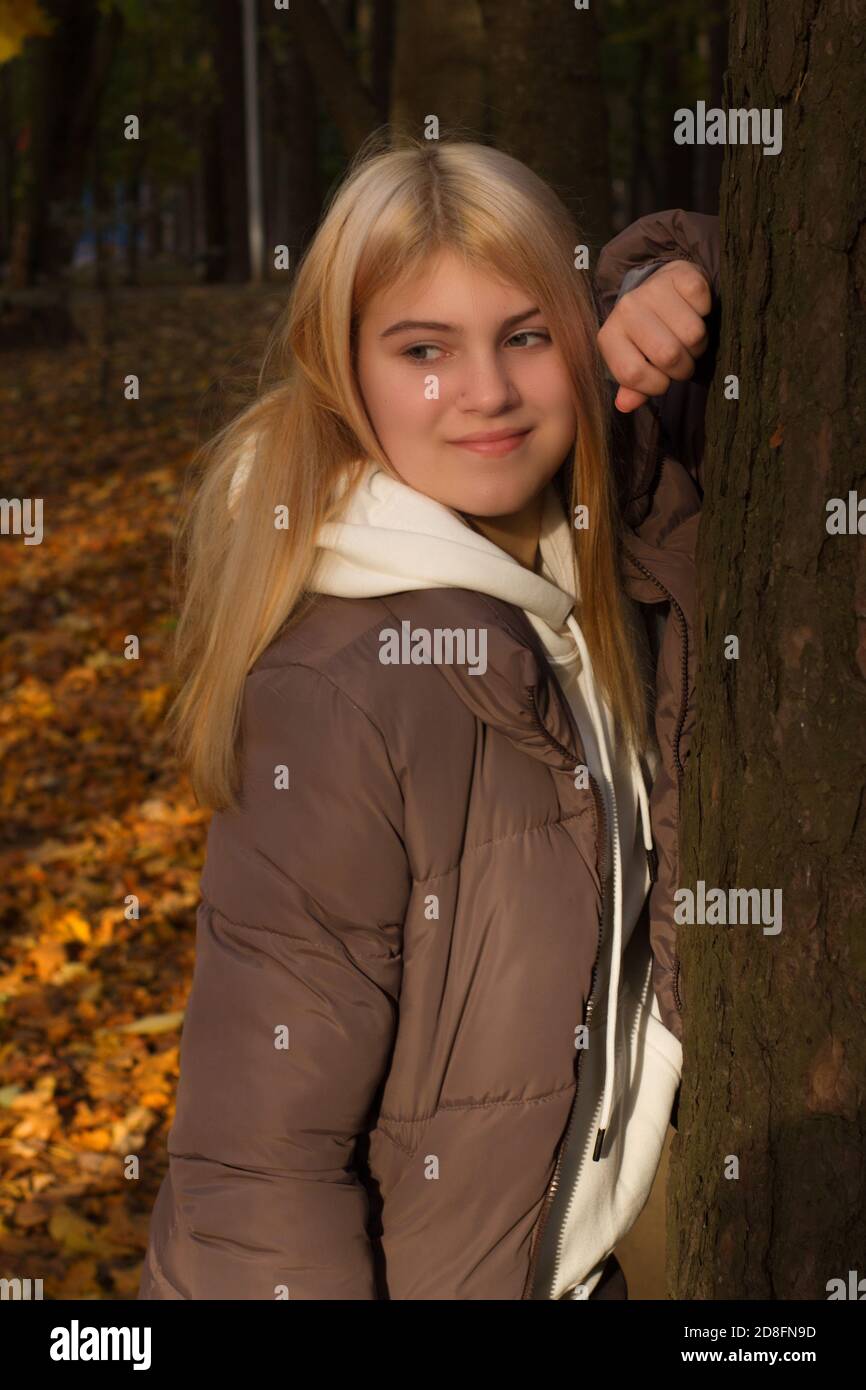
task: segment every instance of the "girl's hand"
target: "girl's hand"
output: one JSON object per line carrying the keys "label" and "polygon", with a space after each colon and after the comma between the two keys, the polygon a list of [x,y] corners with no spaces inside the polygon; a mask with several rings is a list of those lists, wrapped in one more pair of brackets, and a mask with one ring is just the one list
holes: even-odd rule
{"label": "girl's hand", "polygon": [[649,396],[660,396],[668,390],[671,380],[687,380],[694,373],[695,361],[707,348],[708,338],[703,318],[712,308],[712,297],[709,283],[704,273],[689,261],[674,260],[658,269],[641,285],[621,297],[600,329],[597,338],[598,346],[611,374],[620,385],[614,404],[621,412],[629,412],[644,404]]}

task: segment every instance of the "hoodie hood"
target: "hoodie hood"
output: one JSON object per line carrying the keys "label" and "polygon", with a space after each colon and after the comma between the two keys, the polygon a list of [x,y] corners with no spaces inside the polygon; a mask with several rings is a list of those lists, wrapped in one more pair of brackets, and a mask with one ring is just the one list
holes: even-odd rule
{"label": "hoodie hood", "polygon": [[[471,528],[459,513],[408,486],[371,461],[338,520],[321,526],[319,536],[320,558],[309,585],[317,592],[344,597],[371,597],[409,590],[454,586],[482,592],[521,607],[552,654],[568,659],[575,651],[574,642],[563,629],[575,602],[571,593],[554,582],[549,567],[547,576],[529,570],[495,544]],[[555,570],[565,579],[568,561],[552,508],[562,513],[555,496],[546,496],[543,529],[555,537]]]}
{"label": "hoodie hood", "polygon": [[[322,525],[318,536],[319,556],[308,585],[313,591],[341,597],[375,597],[409,590],[442,587],[470,588],[521,607],[545,648],[550,663],[564,687],[580,678],[583,702],[603,772],[601,783],[608,809],[609,865],[613,888],[611,950],[607,971],[608,993],[605,1078],[599,1126],[593,1157],[599,1159],[613,1103],[618,999],[623,942],[623,881],[620,821],[613,770],[612,717],[595,680],[586,641],[574,613],[576,581],[569,524],[552,483],[545,490],[537,569],[534,573],[467,524],[460,514],[394,478],[371,459],[336,520]],[[637,755],[629,748],[630,794],[639,802],[645,851],[652,849],[647,789]]]}

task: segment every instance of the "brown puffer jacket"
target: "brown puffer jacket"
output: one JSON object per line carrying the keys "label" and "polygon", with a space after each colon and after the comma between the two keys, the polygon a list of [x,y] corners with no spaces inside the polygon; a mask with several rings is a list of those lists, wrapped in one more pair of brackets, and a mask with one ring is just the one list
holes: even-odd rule
{"label": "brown puffer jacket", "polygon": [[[532,1296],[533,1260],[576,1087],[574,1035],[590,996],[600,923],[599,820],[594,790],[576,788],[572,770],[585,759],[572,713],[523,610],[469,589],[439,588],[359,600],[318,595],[303,621],[274,640],[247,676],[242,715],[242,809],[211,819],[197,925],[195,973],[183,1029],[176,1115],[168,1139],[169,1165],[155,1204],[139,1299],[518,1299]],[[703,402],[715,355],[715,337],[693,380],[617,422],[616,457],[630,535],[623,560],[626,591],[658,619],[655,717],[661,760],[650,803],[658,867],[645,910],[654,954],[654,982],[663,1022],[681,1041],[683,1005],[673,917],[680,783],[693,725],[694,540],[699,516]],[[695,259],[719,293],[717,219],[674,210],[640,219],[601,253],[596,280],[601,315],[606,317],[630,269],[674,258]],[[378,633],[406,619],[415,628],[487,628],[486,678],[474,680],[464,665],[381,665]],[[624,1296],[614,1258],[593,1297]],[[274,774],[287,768],[289,789]]]}

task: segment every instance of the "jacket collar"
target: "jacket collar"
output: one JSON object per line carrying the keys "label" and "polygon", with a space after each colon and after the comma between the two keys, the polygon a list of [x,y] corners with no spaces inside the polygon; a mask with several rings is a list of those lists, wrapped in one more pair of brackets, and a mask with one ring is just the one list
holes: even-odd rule
{"label": "jacket collar", "polygon": [[556,770],[573,772],[575,765],[586,761],[574,716],[548,664],[543,645],[522,610],[499,599],[466,589],[441,588],[407,591],[379,597],[379,601],[393,614],[396,625],[405,620],[423,629],[485,627],[487,645],[487,669],[482,676],[473,675],[465,665],[441,663],[438,669],[469,709],[484,723],[500,732],[524,751]]}

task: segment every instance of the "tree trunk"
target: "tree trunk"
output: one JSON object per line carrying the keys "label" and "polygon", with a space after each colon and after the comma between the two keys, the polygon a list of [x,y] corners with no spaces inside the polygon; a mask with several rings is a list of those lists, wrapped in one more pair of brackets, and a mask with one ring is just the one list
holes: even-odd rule
{"label": "tree trunk", "polygon": [[216,110],[216,123],[210,127],[211,144],[209,152],[211,179],[216,178],[220,203],[224,251],[214,259],[218,274],[212,271],[209,278],[241,283],[249,279],[250,269],[247,212],[247,190],[244,105],[243,50],[240,6],[236,0],[217,0],[214,10],[215,28],[215,63],[221,99]]}
{"label": "tree trunk", "polygon": [[466,0],[445,6],[435,0],[399,0],[396,13],[395,58],[391,91],[390,121],[394,129],[419,137],[423,135],[425,119],[433,114],[439,119],[441,135],[462,126],[464,133],[483,139],[487,122],[485,103],[485,39],[480,10],[476,0]]}
{"label": "tree trunk", "polygon": [[[201,146],[205,220],[204,283],[221,283],[226,279],[228,234],[225,197],[223,191],[223,173],[220,152],[220,113],[218,107],[212,107],[205,113]],[[160,218],[161,246],[163,234],[162,223]]]}
{"label": "tree trunk", "polygon": [[479,0],[484,26],[491,139],[496,146],[522,160],[553,185],[575,215],[588,244],[598,250],[611,235],[611,205],[607,109],[601,80],[598,23],[594,9],[578,11],[558,0]]}
{"label": "tree trunk", "polygon": [[[705,145],[697,148],[696,157],[696,191],[693,205],[695,210],[713,215],[718,213],[724,149],[722,145]],[[704,33],[708,52],[709,85],[707,99],[707,106],[717,108],[722,106],[724,72],[727,60],[728,17],[726,11],[720,11],[717,18],[706,21]]]}
{"label": "tree trunk", "polygon": [[299,45],[293,43],[288,52],[286,62],[279,71],[279,106],[283,116],[280,145],[286,193],[284,220],[277,230],[273,242],[288,245],[293,269],[315,230],[321,207],[319,183],[318,146],[319,131],[316,85]]}
{"label": "tree trunk", "polygon": [[663,208],[693,209],[693,170],[696,146],[689,144],[678,145],[673,141],[674,112],[686,103],[683,75],[684,66],[695,62],[691,49],[691,26],[680,19],[672,21],[671,30],[660,56],[661,96],[660,110],[662,148],[664,153],[661,165],[663,182],[662,195]]}
{"label": "tree trunk", "polygon": [[358,73],[335,24],[319,0],[306,0],[291,9],[293,29],[332,121],[338,132],[346,154],[351,156],[373,129],[385,119],[385,113],[377,108]]}
{"label": "tree trunk", "polygon": [[151,178],[147,185],[147,214],[146,218],[147,238],[147,257],[151,260],[158,260],[163,253],[162,188]]}
{"label": "tree trunk", "polygon": [[[685,1062],[678,1129],[671,1160],[669,1294],[680,1299],[827,1299],[829,1280],[866,1275],[863,1080],[866,1069],[866,744],[866,550],[862,536],[828,534],[826,503],[864,485],[862,417],[866,371],[866,244],[862,171],[865,45],[853,42],[847,7],[810,0],[734,0],[725,107],[783,110],[783,151],[765,156],[759,145],[727,146],[721,187],[723,333],[707,425],[706,487],[698,549],[697,696],[699,715],[685,787],[681,887],[782,889],[782,931],[765,935],[761,924],[680,926]],[[740,400],[724,400],[723,377],[738,376]],[[729,633],[739,637],[739,660],[724,656]],[[738,1178],[728,1175],[729,1155],[739,1162]]]}
{"label": "tree trunk", "polygon": [[72,214],[77,214],[85,172],[96,129],[102,98],[123,24],[121,11],[114,9],[103,15],[94,4],[82,4],[80,0],[54,0],[46,8],[57,23],[51,36],[32,38],[30,105],[33,140],[28,154],[26,190],[18,214],[24,229],[16,239],[16,259],[10,271],[10,280],[16,284],[32,283],[37,277],[52,278],[65,268],[77,236]]}
{"label": "tree trunk", "polygon": [[377,108],[382,112],[388,112],[390,108],[396,22],[396,0],[372,0],[369,43],[370,59],[370,90]]}
{"label": "tree trunk", "polygon": [[136,168],[126,181],[125,190],[125,200],[127,231],[124,283],[129,286],[136,286],[140,284],[139,236],[141,221],[141,193],[142,179],[140,171]]}
{"label": "tree trunk", "polygon": [[14,171],[13,90],[11,71],[8,64],[0,67],[0,264],[10,257],[12,232],[12,191]]}
{"label": "tree trunk", "polygon": [[651,187],[652,179],[652,169],[646,118],[648,80],[651,68],[652,47],[648,40],[643,40],[638,47],[638,55],[629,95],[631,134],[631,166],[629,184],[629,215],[627,223],[638,219],[646,209],[643,192]]}

